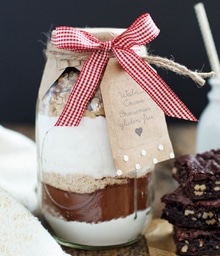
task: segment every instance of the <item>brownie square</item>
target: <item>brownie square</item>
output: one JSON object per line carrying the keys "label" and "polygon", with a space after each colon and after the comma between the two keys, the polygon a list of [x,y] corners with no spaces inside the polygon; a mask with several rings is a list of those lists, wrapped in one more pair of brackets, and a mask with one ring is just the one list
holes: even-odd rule
{"label": "brownie square", "polygon": [[207,256],[214,255],[220,255],[220,228],[212,230],[209,229],[205,230],[192,229],[186,228],[174,227],[174,242],[176,246],[176,253],[179,255],[209,255]]}
{"label": "brownie square", "polygon": [[211,200],[205,200],[193,201],[184,194],[183,189],[180,187],[171,193],[166,194],[160,199],[165,205],[163,209],[161,218],[168,220],[172,224],[176,226],[182,227],[197,228],[203,228],[201,229],[209,228],[213,228],[220,227],[220,198]]}
{"label": "brownie square", "polygon": [[220,149],[212,150],[205,152],[201,154],[191,155],[184,155],[177,157],[174,163],[173,174],[173,178],[177,180],[179,184],[183,187],[185,193],[190,199],[197,200],[211,199],[216,198],[220,198]]}

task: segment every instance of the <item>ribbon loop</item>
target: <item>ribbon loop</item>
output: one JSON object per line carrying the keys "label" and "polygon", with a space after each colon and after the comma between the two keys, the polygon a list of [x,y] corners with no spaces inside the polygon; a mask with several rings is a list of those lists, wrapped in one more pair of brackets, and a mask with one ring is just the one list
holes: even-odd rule
{"label": "ribbon loop", "polygon": [[149,43],[158,36],[158,35],[160,31],[158,27],[156,26],[151,17],[148,13],[146,13],[138,18],[131,26],[120,35],[115,38],[114,41],[115,46],[121,48],[126,49],[130,49],[134,46],[142,46]]}
{"label": "ribbon loop", "polygon": [[117,60],[129,75],[145,90],[164,112],[166,115],[179,118],[195,121],[197,120],[184,104],[162,79],[150,68],[148,64],[139,57],[132,49],[132,47],[145,45],[155,38],[159,34],[159,30],[156,26],[148,13],[146,13],[138,18],[128,29],[111,41],[102,42],[87,32],[67,27],[58,27],[56,30],[56,36],[53,42],[57,48],[78,52],[92,52],[92,53],[85,63],[75,84],[62,113],[55,125],[56,126],[62,125],[63,126],[77,126],[80,122],[84,111],[92,95],[99,83],[101,77],[110,55],[110,51],[112,51]]}

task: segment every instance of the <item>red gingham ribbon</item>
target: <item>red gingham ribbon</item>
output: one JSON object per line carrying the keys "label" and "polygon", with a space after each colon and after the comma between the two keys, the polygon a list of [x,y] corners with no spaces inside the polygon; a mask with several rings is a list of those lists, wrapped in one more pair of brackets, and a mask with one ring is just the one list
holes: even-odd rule
{"label": "red gingham ribbon", "polygon": [[85,62],[78,78],[71,92],[63,111],[56,123],[55,126],[78,126],[81,120],[83,113],[99,82],[101,76],[108,61],[111,51],[125,70],[151,97],[163,111],[166,115],[193,121],[197,121],[197,120],[184,104],[162,79],[162,78],[155,73],[150,66],[137,55],[132,48],[134,46],[140,46],[147,44],[159,34],[159,30],[156,26],[148,13],[146,13],[138,18],[128,29],[111,41],[102,42],[87,32],[70,27],[60,27],[56,28],[56,35],[53,41],[58,49],[70,50],[76,52],[91,52],[91,54]]}

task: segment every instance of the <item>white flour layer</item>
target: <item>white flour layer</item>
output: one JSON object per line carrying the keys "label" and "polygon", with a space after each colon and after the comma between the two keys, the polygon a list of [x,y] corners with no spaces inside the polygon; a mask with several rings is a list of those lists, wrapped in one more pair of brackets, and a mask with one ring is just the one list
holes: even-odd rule
{"label": "white flour layer", "polygon": [[38,137],[40,146],[43,141],[43,145],[41,149],[41,166],[44,172],[50,172],[66,174],[71,173],[90,175],[96,178],[100,179],[104,177],[111,177],[116,175],[110,145],[106,121],[104,117],[97,117],[94,119],[87,117],[83,117],[78,127],[55,127],[53,126],[57,118],[40,115],[38,116],[39,128]]}
{"label": "white flour layer", "polygon": [[92,246],[105,246],[118,245],[126,243],[135,240],[139,235],[144,233],[148,224],[149,224],[152,216],[151,215],[150,208],[142,211],[138,211],[135,219],[135,214],[131,214],[124,218],[113,219],[110,221],[101,222],[97,223],[91,223],[72,221],[66,221],[60,218],[55,217],[51,215],[47,212],[44,213],[44,215],[49,224],[52,226],[54,231],[58,237],[68,242],[75,244],[85,245]]}

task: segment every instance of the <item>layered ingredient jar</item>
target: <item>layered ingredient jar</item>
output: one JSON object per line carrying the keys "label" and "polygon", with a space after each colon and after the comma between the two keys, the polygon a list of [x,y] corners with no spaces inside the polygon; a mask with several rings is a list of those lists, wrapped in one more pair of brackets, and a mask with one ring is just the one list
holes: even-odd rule
{"label": "layered ingredient jar", "polygon": [[[104,105],[102,100],[102,96],[99,86],[92,96],[82,118],[78,126],[54,126],[62,112],[72,89],[78,78],[84,58],[79,54],[73,58],[73,52],[57,50],[50,41],[46,52],[47,58],[46,68],[49,69],[51,59],[56,66],[63,68],[58,77],[53,81],[50,77],[47,79],[48,87],[38,99],[36,118],[36,138],[38,149],[38,160],[39,200],[43,215],[59,243],[71,247],[88,249],[113,247],[127,245],[136,241],[144,234],[145,230],[151,219],[154,196],[153,173],[154,165],[146,166],[138,170],[132,170],[120,176],[115,169],[106,121]],[[122,32],[114,28],[114,33],[105,30],[104,39],[110,40],[114,34]],[[97,37],[104,34],[98,30]],[[51,66],[50,73],[55,68]]]}

